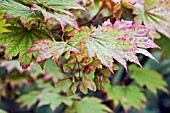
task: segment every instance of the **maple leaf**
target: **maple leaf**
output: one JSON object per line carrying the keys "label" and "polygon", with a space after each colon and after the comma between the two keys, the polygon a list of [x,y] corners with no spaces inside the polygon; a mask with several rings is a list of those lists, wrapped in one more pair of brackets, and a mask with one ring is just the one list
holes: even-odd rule
{"label": "maple leaf", "polygon": [[77,0],[61,0],[57,2],[54,0],[37,0],[38,4],[42,4],[45,7],[49,9],[52,9],[53,11],[54,12],[50,12],[46,10],[46,9],[35,4],[33,6],[31,9],[34,11],[38,11],[42,13],[44,17],[44,21],[46,21],[52,18],[53,18],[59,22],[61,26],[63,31],[64,31],[64,27],[68,24],[77,29],[79,29],[78,25],[74,18],[74,15],[69,11],[67,10],[72,9],[77,9],[84,10],[84,8],[77,3],[76,4]]}
{"label": "maple leaf", "polygon": [[[37,90],[37,91],[33,91],[26,94],[25,94],[21,96],[15,101],[19,103],[23,103],[21,104],[21,107],[27,106],[29,109],[35,103],[36,103],[37,99],[35,99],[36,96],[39,94],[40,94],[40,91]],[[34,98],[34,99],[33,98]]]}
{"label": "maple leaf", "polygon": [[12,70],[17,69],[20,73],[21,75],[24,71],[25,70],[21,68],[19,61],[15,60],[11,61],[1,61],[0,63],[0,67],[5,67],[7,71],[7,73],[10,73]]}
{"label": "maple leaf", "polygon": [[6,13],[5,17],[3,18],[20,18],[21,21],[24,26],[26,26],[26,24],[34,18],[38,18],[37,14],[35,12],[31,11],[30,12],[30,8],[26,6],[16,2],[12,0],[0,0],[0,12],[5,13]]}
{"label": "maple leaf", "polygon": [[[6,61],[1,61],[0,63],[0,67],[5,67],[8,73],[11,73],[12,70],[17,69],[17,71],[21,74],[17,74],[20,75],[27,71],[30,72],[30,76],[35,79],[41,74],[45,75],[44,76],[44,81],[50,80],[55,83],[60,79],[65,77],[63,73],[62,73],[58,67],[55,62],[50,59],[49,59],[45,61],[43,71],[39,64],[35,63],[32,63],[29,68],[26,69],[22,69],[18,60]],[[24,75],[23,76],[24,78]]]}
{"label": "maple leaf", "polygon": [[141,3],[136,4],[134,8],[134,12],[133,13],[137,15],[134,20],[136,23],[140,24],[144,23],[143,24],[152,30],[149,33],[152,39],[156,38],[157,34],[156,31],[160,32],[161,33],[169,38],[170,38],[170,30],[169,32],[170,24],[170,2],[166,0],[163,0],[163,2],[160,0],[141,0],[143,1],[142,5]]}
{"label": "maple leaf", "polygon": [[[50,107],[53,111],[63,103],[68,106],[71,106],[73,103],[73,99],[75,99],[79,96],[75,95],[69,96],[64,96],[59,94],[59,90],[54,89],[52,86],[48,86],[48,88],[46,87],[45,89],[41,90],[32,91],[19,97],[16,101],[20,103],[22,103],[21,106],[22,107],[27,106],[27,108],[29,108],[38,101],[39,101],[38,107],[45,105],[50,105]],[[34,99],[34,100],[31,99],[35,98]]]}
{"label": "maple leaf", "polygon": [[146,86],[148,89],[149,90],[156,95],[157,93],[157,89],[159,89],[165,92],[168,92],[166,88],[164,88],[168,85],[167,84],[163,79],[161,75],[157,72],[153,70],[151,70],[144,68],[138,68],[138,67],[134,65],[130,65],[132,66],[129,66],[129,70],[132,71],[131,78],[135,80],[139,85],[143,87],[144,86]]}
{"label": "maple leaf", "polygon": [[126,64],[127,61],[130,61],[140,65],[140,64],[136,55],[136,53],[141,53],[154,59],[150,53],[145,50],[147,48],[159,48],[153,41],[146,37],[146,36],[149,31],[145,26],[141,25],[133,25],[131,21],[116,21],[113,26],[109,20],[105,22],[104,22],[102,26],[99,26],[96,28],[93,27],[91,32],[89,28],[84,28],[71,39],[67,42],[69,43],[74,45],[74,46],[81,42],[85,43],[85,45],[89,58],[91,58],[97,56],[101,63],[107,67],[113,72],[112,68],[113,66],[113,59],[115,59],[127,69]]}
{"label": "maple leaf", "polygon": [[79,9],[84,10],[84,8],[76,2],[78,1],[76,0],[70,0],[72,1],[68,0],[61,0],[57,2],[55,1],[57,0],[35,0],[39,3],[37,4],[42,4],[47,7],[61,12],[68,14],[70,14],[70,12],[66,10],[73,9]]}
{"label": "maple leaf", "polygon": [[123,107],[126,111],[127,110],[133,107],[136,109],[140,109],[144,107],[145,106],[146,98],[144,94],[140,91],[140,88],[134,85],[124,86],[116,86],[112,87],[111,85],[105,84],[104,87],[106,90],[108,98],[113,100],[114,107],[115,106],[116,106],[120,103]]}
{"label": "maple leaf", "polygon": [[50,91],[49,93],[44,93],[39,96],[40,101],[39,106],[45,105],[49,105],[50,104],[51,109],[54,111],[56,107],[57,107],[61,104],[63,103],[68,106],[71,106],[73,103],[73,98],[74,100],[77,96],[76,95],[70,96],[64,96],[57,94],[59,95],[54,94],[52,96]]}
{"label": "maple leaf", "polygon": [[44,80],[50,80],[48,79],[52,80],[52,82],[56,83],[59,79],[63,78],[67,75],[64,75],[58,67],[55,62],[50,59],[48,59],[47,61],[46,59],[44,66],[44,71],[43,69],[44,73]]}
{"label": "maple leaf", "polygon": [[24,84],[29,85],[31,85],[33,82],[33,78],[32,80],[27,72],[25,72],[21,74],[20,73],[18,70],[13,70],[13,72],[7,75],[6,78],[5,82],[9,84],[13,90],[14,89],[17,87],[22,88]]}
{"label": "maple leaf", "polygon": [[8,44],[5,51],[5,57],[10,60],[14,57],[18,55],[19,53],[19,57],[20,63],[23,68],[27,68],[29,66],[32,59],[32,57],[33,53],[25,54],[32,46],[34,43],[34,41],[41,39],[50,39],[50,37],[45,31],[41,29],[35,28],[30,29],[30,30],[21,26],[11,26],[7,28],[9,29],[8,30],[12,31],[11,32],[1,33],[0,36],[0,43],[3,44]]}
{"label": "maple leaf", "polygon": [[52,61],[53,60],[58,64],[60,56],[64,54],[63,53],[70,51],[71,53],[71,51],[77,53],[81,53],[77,50],[79,49],[74,48],[74,47],[69,45],[65,42],[61,42],[46,40],[40,40],[35,43],[27,53],[38,51],[40,51],[37,57],[37,62],[42,61],[51,57],[52,57]]}
{"label": "maple leaf", "polygon": [[83,98],[83,99],[79,101],[75,101],[72,106],[73,107],[67,107],[66,112],[67,113],[88,113],[86,112],[91,113],[110,113],[112,112],[109,108],[102,104],[101,105],[101,100],[98,99],[93,97],[87,97]]}

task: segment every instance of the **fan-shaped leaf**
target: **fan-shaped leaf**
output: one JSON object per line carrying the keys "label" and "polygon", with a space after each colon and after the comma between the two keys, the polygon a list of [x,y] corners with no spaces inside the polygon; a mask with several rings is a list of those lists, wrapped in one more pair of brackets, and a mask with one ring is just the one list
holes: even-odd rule
{"label": "fan-shaped leaf", "polygon": [[165,88],[167,85],[165,81],[163,79],[161,75],[157,72],[153,70],[151,70],[144,68],[138,68],[138,67],[134,65],[130,65],[132,66],[129,66],[129,70],[133,72],[132,73],[131,78],[135,80],[140,86],[146,86],[148,89],[149,90],[156,95],[157,93],[157,89],[164,90],[162,91],[168,92],[166,88]]}
{"label": "fan-shaped leaf", "polygon": [[138,15],[135,18],[135,22],[139,24],[144,23],[144,25],[151,29],[150,33],[149,33],[152,38],[156,38],[157,33],[155,32],[157,31],[163,34],[169,38],[170,38],[170,30],[169,32],[170,26],[170,2],[167,0],[141,0],[144,2],[141,4],[136,4],[134,8],[134,14]]}
{"label": "fan-shaped leaf", "polygon": [[77,0],[61,0],[57,2],[54,0],[37,0],[38,4],[40,4],[49,9],[53,10],[53,12],[47,11],[46,9],[39,6],[35,4],[33,6],[31,9],[33,10],[31,11],[38,11],[42,13],[46,22],[48,20],[52,18],[53,18],[59,22],[62,28],[63,31],[64,29],[64,27],[68,24],[77,29],[79,29],[78,26],[77,22],[75,21],[74,16],[70,11],[67,10],[70,9],[78,9],[82,10],[83,9],[84,11],[84,8],[77,3],[76,4]]}
{"label": "fan-shaped leaf", "polygon": [[0,43],[3,44],[8,44],[5,51],[5,55],[7,59],[11,59],[19,54],[19,58],[21,65],[23,68],[27,68],[29,66],[32,59],[32,57],[33,53],[25,54],[31,47],[34,43],[34,41],[42,39],[50,39],[49,35],[43,30],[42,29],[34,28],[33,28],[29,30],[28,29],[21,26],[20,27],[16,26],[12,26],[9,28],[7,28],[13,32],[9,32],[0,34]]}
{"label": "fan-shaped leaf", "polygon": [[68,52],[66,51],[71,51],[77,53],[79,53],[79,51],[75,48],[71,46],[64,42],[59,42],[47,40],[40,40],[36,42],[36,44],[26,53],[34,52],[39,50],[40,52],[37,58],[37,60],[38,62],[49,58],[52,57],[53,60],[57,63],[58,63],[60,56],[64,54],[62,53]]}
{"label": "fan-shaped leaf", "polygon": [[[69,40],[69,43],[78,46],[77,42],[81,42],[85,43],[85,46],[87,51],[90,58],[97,56],[101,63],[107,67],[113,72],[112,68],[113,66],[113,59],[117,60],[120,63],[126,68],[126,61],[130,61],[140,65],[140,64],[136,55],[136,53],[139,53],[139,48],[140,49],[153,48],[159,48],[154,42],[146,37],[146,36],[149,31],[145,26],[139,25],[132,25],[132,21],[116,21],[114,25],[113,26],[109,20],[105,22],[104,21],[103,25],[96,28],[93,27],[91,32],[88,28],[82,28],[82,31],[76,34],[73,38]],[[147,50],[143,51],[140,51],[140,53],[141,53],[154,59],[151,55],[147,53]]]}
{"label": "fan-shaped leaf", "polygon": [[73,103],[73,99],[77,98],[77,95],[69,96],[68,97],[60,95],[52,91],[53,92],[49,91],[48,92],[44,90],[46,92],[40,91],[32,91],[27,94],[20,96],[17,100],[17,102],[22,103],[21,106],[22,107],[27,106],[29,108],[38,101],[39,101],[39,102],[38,106],[49,105],[50,105],[51,109],[54,111],[59,105],[63,103],[69,106],[71,106]]}
{"label": "fan-shaped leaf", "polygon": [[36,12],[30,11],[30,8],[26,6],[12,0],[0,0],[0,12],[5,13],[7,13],[7,15],[5,15],[5,18],[20,18],[20,19],[22,22],[25,27],[26,25],[26,23],[33,19],[33,18],[38,17],[35,13]]}
{"label": "fan-shaped leaf", "polygon": [[112,112],[109,108],[104,105],[103,105],[99,102],[101,102],[99,99],[91,97],[92,98],[86,97],[84,98],[83,99],[79,101],[75,101],[72,106],[73,107],[67,107],[66,112],[67,113],[110,113]]}
{"label": "fan-shaped leaf", "polygon": [[112,99],[113,101],[114,106],[116,106],[120,103],[123,107],[126,111],[127,110],[133,107],[137,109],[140,109],[144,107],[146,105],[142,102],[146,102],[146,98],[144,94],[140,91],[139,87],[135,86],[136,85],[122,86],[115,86],[113,87],[107,84],[107,85],[104,86],[108,95],[108,98]]}

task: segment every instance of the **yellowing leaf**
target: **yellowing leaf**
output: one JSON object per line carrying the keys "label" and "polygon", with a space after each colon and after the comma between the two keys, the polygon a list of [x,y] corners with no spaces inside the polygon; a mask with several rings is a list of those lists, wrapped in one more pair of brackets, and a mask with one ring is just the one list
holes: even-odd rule
{"label": "yellowing leaf", "polygon": [[23,68],[27,68],[30,64],[31,60],[32,62],[32,57],[33,53],[26,54],[26,53],[31,47],[34,43],[34,41],[42,39],[50,39],[50,37],[44,30],[36,28],[33,28],[29,30],[28,29],[21,26],[11,26],[7,28],[9,29],[8,30],[12,31],[11,32],[1,33],[0,36],[0,44],[7,44],[7,46],[5,52],[5,57],[10,60],[14,57],[18,55],[19,53],[19,57],[20,63]]}

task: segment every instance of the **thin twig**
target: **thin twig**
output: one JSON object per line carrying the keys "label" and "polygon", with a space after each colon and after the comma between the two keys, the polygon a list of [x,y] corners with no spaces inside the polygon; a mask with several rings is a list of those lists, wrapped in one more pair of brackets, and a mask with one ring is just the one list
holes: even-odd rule
{"label": "thin twig", "polygon": [[92,21],[88,21],[81,24],[79,24],[79,27],[93,23],[103,20],[104,20],[112,16],[114,14],[111,14],[111,15],[99,18]]}

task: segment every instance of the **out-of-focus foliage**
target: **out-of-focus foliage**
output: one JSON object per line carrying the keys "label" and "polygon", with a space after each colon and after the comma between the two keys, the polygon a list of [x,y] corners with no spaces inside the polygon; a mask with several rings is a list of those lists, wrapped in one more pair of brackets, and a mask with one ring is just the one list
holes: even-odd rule
{"label": "out-of-focus foliage", "polygon": [[105,113],[112,112],[109,108],[104,105],[100,104],[101,100],[100,100],[96,98],[90,97],[92,98],[88,97],[84,97],[86,98],[81,99],[83,100],[77,101],[74,102],[72,107],[71,108],[67,107],[66,112],[67,113],[87,113],[85,112],[94,113]]}
{"label": "out-of-focus foliage", "polygon": [[108,85],[106,85],[105,88],[108,94],[108,98],[112,99],[113,101],[113,105],[116,106],[120,103],[121,103],[121,104],[125,110],[127,110],[133,107],[137,109],[139,109],[143,108],[145,104],[143,103],[146,102],[146,98],[144,94],[141,92],[140,88],[134,85],[124,86],[116,86],[112,87]]}
{"label": "out-of-focus foliage", "polygon": [[135,80],[135,82],[136,82],[141,86],[146,86],[152,93],[157,94],[157,89],[163,90],[164,91],[168,93],[167,89],[165,87],[167,86],[166,82],[162,79],[162,77],[158,72],[151,70],[143,68],[139,68],[134,65],[130,65],[129,68],[130,71],[132,71],[131,78]]}
{"label": "out-of-focus foliage", "polygon": [[0,113],[87,113],[139,113],[169,113],[170,109],[169,84],[170,86],[170,54],[169,50],[170,36],[170,4],[169,0],[0,0],[0,97]]}

